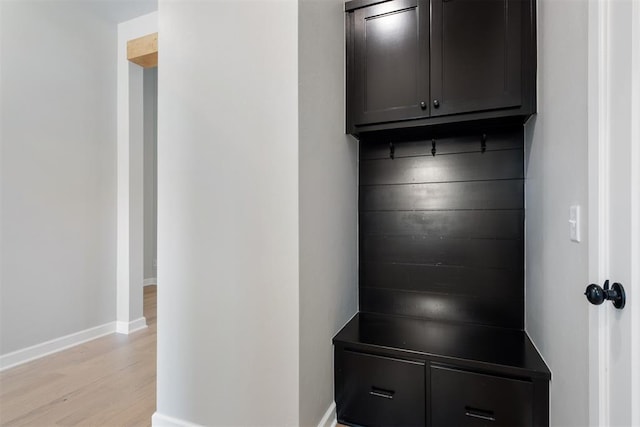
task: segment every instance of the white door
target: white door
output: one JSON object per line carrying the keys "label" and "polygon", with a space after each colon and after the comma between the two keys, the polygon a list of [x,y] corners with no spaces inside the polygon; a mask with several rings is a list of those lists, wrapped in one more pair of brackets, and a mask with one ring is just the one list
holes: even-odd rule
{"label": "white door", "polygon": [[640,0],[590,0],[589,11],[589,204],[588,208],[589,238],[589,276],[592,283],[602,284],[606,279],[623,284],[626,292],[626,307],[617,310],[611,302],[589,308],[589,419],[592,426],[640,426]]}

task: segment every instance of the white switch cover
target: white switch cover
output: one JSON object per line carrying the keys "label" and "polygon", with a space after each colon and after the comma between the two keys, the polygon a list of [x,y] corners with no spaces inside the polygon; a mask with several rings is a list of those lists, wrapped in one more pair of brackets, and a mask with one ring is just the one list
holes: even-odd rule
{"label": "white switch cover", "polygon": [[580,205],[574,205],[570,207],[569,224],[570,237],[571,241],[580,242],[581,238],[580,233]]}

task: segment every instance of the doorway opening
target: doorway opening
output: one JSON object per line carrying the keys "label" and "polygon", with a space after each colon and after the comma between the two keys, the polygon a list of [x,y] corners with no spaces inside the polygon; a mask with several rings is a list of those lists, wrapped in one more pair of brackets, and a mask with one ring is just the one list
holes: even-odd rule
{"label": "doorway opening", "polygon": [[157,243],[156,165],[157,161],[157,58],[158,54],[157,13],[153,13],[119,24],[118,29],[118,105],[117,180],[117,316],[116,329],[118,333],[128,334],[147,327],[147,321],[144,312],[144,286],[157,286]]}
{"label": "doorway opening", "polygon": [[148,324],[147,309],[150,295],[156,295],[157,283],[157,86],[158,66],[150,68],[145,68],[143,72],[143,242],[143,284],[144,288],[143,311]]}

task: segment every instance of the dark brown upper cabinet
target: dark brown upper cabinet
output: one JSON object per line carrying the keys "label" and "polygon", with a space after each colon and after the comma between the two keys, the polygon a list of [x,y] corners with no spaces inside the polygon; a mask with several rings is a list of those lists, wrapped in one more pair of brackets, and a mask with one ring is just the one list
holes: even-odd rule
{"label": "dark brown upper cabinet", "polygon": [[532,0],[353,0],[346,3],[347,19],[347,131],[355,135],[364,132],[402,128],[417,128],[441,124],[510,118],[522,121],[535,112],[535,18]]}
{"label": "dark brown upper cabinet", "polygon": [[428,10],[416,0],[393,0],[359,9],[354,11],[353,52],[353,103],[351,111],[354,123],[358,125],[428,117],[429,110],[426,104],[429,97],[429,58],[423,52],[428,52],[429,32]]}

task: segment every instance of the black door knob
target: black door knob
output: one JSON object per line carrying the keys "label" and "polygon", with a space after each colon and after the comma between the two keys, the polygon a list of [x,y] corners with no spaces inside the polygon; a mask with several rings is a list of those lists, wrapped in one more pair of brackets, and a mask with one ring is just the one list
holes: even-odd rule
{"label": "black door knob", "polygon": [[433,103],[434,108],[439,108],[440,104],[438,100],[436,98],[435,100],[434,98]]}
{"label": "black door knob", "polygon": [[624,308],[626,301],[626,295],[623,286],[619,283],[614,283],[610,290],[609,285],[609,280],[606,280],[603,288],[596,284],[592,284],[588,285],[584,293],[586,296],[589,302],[595,305],[599,305],[608,300],[612,301],[615,308],[620,309]]}
{"label": "black door knob", "polygon": [[421,103],[420,101],[420,106],[422,110],[426,110],[427,106],[426,102],[422,101]]}

